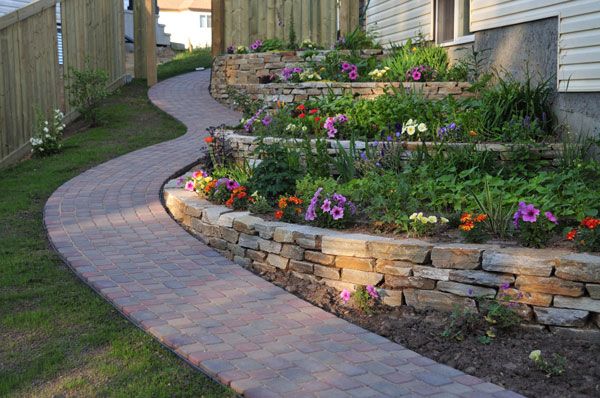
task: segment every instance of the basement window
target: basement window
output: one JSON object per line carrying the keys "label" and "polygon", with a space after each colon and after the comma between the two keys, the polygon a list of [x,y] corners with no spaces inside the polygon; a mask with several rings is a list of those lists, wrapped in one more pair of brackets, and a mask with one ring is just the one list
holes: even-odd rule
{"label": "basement window", "polygon": [[468,42],[472,42],[474,38],[469,29],[470,15],[470,0],[437,0],[435,3],[435,32],[436,42],[441,45],[454,45]]}

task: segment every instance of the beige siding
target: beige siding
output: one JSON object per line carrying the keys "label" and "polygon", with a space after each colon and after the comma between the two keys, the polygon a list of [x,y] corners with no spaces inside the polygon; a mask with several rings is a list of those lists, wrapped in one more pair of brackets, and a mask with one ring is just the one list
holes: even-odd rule
{"label": "beige siding", "polygon": [[557,74],[559,91],[580,92],[595,92],[600,91],[600,0],[471,0],[471,31],[477,31],[526,22],[557,16],[559,37],[558,48],[558,69]]}
{"label": "beige siding", "polygon": [[421,33],[428,39],[433,39],[433,27],[432,23],[433,13],[433,1],[429,0],[371,0],[370,6],[367,12],[367,27],[378,35],[378,39],[382,44],[395,43],[400,43]]}

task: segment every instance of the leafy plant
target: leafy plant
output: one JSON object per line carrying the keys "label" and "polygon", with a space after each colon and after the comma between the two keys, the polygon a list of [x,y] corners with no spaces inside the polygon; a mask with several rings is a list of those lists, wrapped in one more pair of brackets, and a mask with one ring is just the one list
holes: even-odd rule
{"label": "leafy plant", "polygon": [[374,49],[381,48],[381,45],[376,42],[376,38],[374,34],[365,30],[361,26],[357,26],[355,29],[339,39],[335,46],[336,49],[351,50],[355,51],[363,49]]}
{"label": "leafy plant", "polygon": [[38,112],[36,126],[34,131],[30,140],[33,155],[41,157],[51,155],[57,153],[61,150],[62,146],[61,140],[65,126],[63,123],[64,115],[58,108],[53,113],[51,121],[45,120],[45,117],[41,111]]}
{"label": "leafy plant", "polygon": [[273,208],[267,199],[263,196],[258,194],[258,192],[256,192],[251,195],[254,201],[248,206],[248,210],[253,214],[268,214],[272,212]]}
{"label": "leafy plant", "polygon": [[69,84],[67,87],[69,94],[69,103],[81,114],[83,118],[93,126],[98,125],[98,108],[100,101],[108,96],[108,92],[107,87],[109,76],[106,71],[99,69],[94,69],[88,60],[83,70],[78,70],[74,68],[70,68],[68,78]]}
{"label": "leafy plant", "polygon": [[554,353],[551,359],[547,359],[543,357],[541,350],[535,350],[530,353],[529,358],[533,361],[535,365],[540,371],[544,372],[547,377],[550,377],[562,375],[564,373],[566,364],[566,358],[556,353]]}
{"label": "leafy plant", "polygon": [[405,81],[407,71],[416,67],[423,66],[427,66],[441,75],[444,76],[448,67],[448,57],[445,49],[425,40],[422,36],[416,38],[407,40],[403,45],[392,45],[390,52],[390,56],[383,62],[384,66],[389,67],[392,80],[401,81]]}
{"label": "leafy plant", "polygon": [[253,175],[249,180],[249,185],[260,194],[264,196],[269,200],[273,200],[279,196],[294,192],[296,181],[302,174],[298,152],[276,144],[272,145],[267,145],[263,142],[258,145],[256,152],[260,155],[261,161],[255,169]]}
{"label": "leafy plant", "polygon": [[482,319],[475,309],[467,307],[463,307],[455,305],[449,319],[448,324],[442,333],[442,336],[453,339],[453,340],[462,341],[468,336],[474,334],[482,327],[483,323]]}
{"label": "leafy plant", "polygon": [[227,94],[232,104],[237,109],[243,114],[244,118],[248,118],[256,114],[257,111],[265,107],[264,101],[257,99],[253,99],[247,94],[228,85],[226,91]]}
{"label": "leafy plant", "polygon": [[520,202],[517,212],[514,215],[514,226],[518,233],[518,237],[524,246],[541,248],[546,246],[553,233],[558,225],[558,219],[550,212],[547,210],[542,218],[541,211],[532,204],[527,204],[524,202]]}
{"label": "leafy plant", "polygon": [[507,238],[511,232],[511,222],[515,209],[514,205],[507,205],[505,199],[502,197],[503,193],[491,188],[489,179],[485,179],[483,186],[483,194],[480,198],[474,191],[469,192],[481,213],[486,215],[484,222],[490,232],[496,236],[502,238]]}

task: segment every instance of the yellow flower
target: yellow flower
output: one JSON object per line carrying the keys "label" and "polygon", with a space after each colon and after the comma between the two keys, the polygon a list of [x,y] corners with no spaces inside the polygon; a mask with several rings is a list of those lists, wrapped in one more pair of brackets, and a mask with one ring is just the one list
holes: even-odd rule
{"label": "yellow flower", "polygon": [[438,220],[436,216],[430,216],[427,218],[429,222],[434,224],[437,223]]}
{"label": "yellow flower", "polygon": [[442,224],[445,224],[449,222],[449,220],[447,218],[443,217],[441,217],[440,220]]}

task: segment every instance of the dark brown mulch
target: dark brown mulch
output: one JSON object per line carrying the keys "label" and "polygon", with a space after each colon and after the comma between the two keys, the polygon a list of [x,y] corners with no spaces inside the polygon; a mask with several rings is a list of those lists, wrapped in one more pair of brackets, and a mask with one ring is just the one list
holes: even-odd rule
{"label": "dark brown mulch", "polygon": [[[427,357],[529,397],[600,397],[600,345],[559,337],[547,331],[534,328],[518,327],[510,331],[502,332],[488,345],[482,344],[476,335],[467,336],[462,342],[441,336],[449,321],[449,315],[431,310],[418,310],[405,306],[395,308],[377,304],[372,309],[372,314],[367,314],[351,304],[344,304],[335,289],[287,274],[281,271],[261,273],[262,277],[317,306],[340,317],[402,345]],[[545,357],[551,357],[555,353],[567,358],[563,375],[548,377],[535,367],[529,357],[530,351],[540,349]]]}

